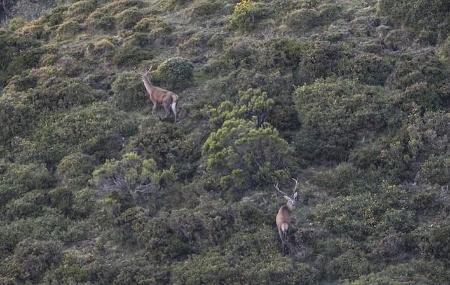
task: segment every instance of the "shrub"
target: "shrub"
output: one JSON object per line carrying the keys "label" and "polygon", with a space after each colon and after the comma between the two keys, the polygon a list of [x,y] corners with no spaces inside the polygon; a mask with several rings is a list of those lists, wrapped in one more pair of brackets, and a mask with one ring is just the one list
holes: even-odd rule
{"label": "shrub", "polygon": [[90,31],[94,32],[101,31],[110,31],[114,29],[115,27],[115,18],[107,13],[103,13],[97,10],[90,14],[90,16],[85,20],[86,24]]}
{"label": "shrub", "polygon": [[192,20],[200,17],[210,16],[214,14],[218,11],[223,7],[223,5],[220,1],[212,0],[214,1],[204,0],[197,3],[192,9],[191,16]]}
{"label": "shrub", "polygon": [[106,39],[102,39],[95,43],[91,46],[88,46],[88,49],[93,56],[98,57],[109,57],[113,55],[114,54],[115,46],[110,40]]}
{"label": "shrub", "polygon": [[136,25],[142,17],[142,14],[140,10],[136,7],[132,7],[132,8],[127,9],[117,14],[115,17],[118,23],[118,26],[123,29],[129,29]]}
{"label": "shrub", "polygon": [[347,73],[349,62],[349,54],[346,46],[340,43],[336,44],[326,41],[315,41],[311,42],[308,42],[304,50],[304,53],[297,72],[299,72],[298,77],[299,84],[309,83],[319,78],[326,78],[332,76],[338,76]]}
{"label": "shrub", "polygon": [[387,284],[398,285],[405,283],[430,285],[437,284],[443,284],[450,278],[449,273],[441,262],[417,259],[412,259],[410,261],[388,266],[382,271],[363,276],[353,282],[345,284],[354,285],[383,285]]}
{"label": "shrub", "polygon": [[49,198],[47,194],[41,190],[33,190],[14,200],[5,205],[4,209],[7,218],[11,220],[20,219],[27,218],[25,217],[39,216],[42,212],[41,208],[49,204]]}
{"label": "shrub", "polygon": [[293,11],[288,14],[286,20],[287,25],[296,31],[304,32],[309,30],[321,24],[321,20],[318,12],[314,9],[309,9],[303,8],[298,10]]}
{"label": "shrub", "polygon": [[156,162],[152,159],[141,160],[136,153],[127,153],[123,155],[121,160],[117,161],[114,160],[108,161],[94,171],[92,181],[97,188],[100,195],[108,197],[119,196],[122,201],[126,201],[131,198],[134,202],[142,205],[147,203],[154,192],[159,190],[161,186],[165,186],[175,179],[174,169],[172,168],[165,170],[158,169]]}
{"label": "shrub", "polygon": [[419,31],[424,28],[427,29],[432,30],[436,29],[445,34],[449,31],[449,24],[447,20],[450,15],[450,10],[449,3],[445,0],[436,0],[430,1],[414,0],[410,1],[406,0],[397,1],[381,0],[378,3],[378,11],[381,15],[385,15],[390,17],[396,21],[419,30]]}
{"label": "shrub", "polygon": [[128,111],[140,109],[148,105],[148,97],[141,79],[137,73],[133,72],[125,72],[118,74],[116,78],[112,84],[112,89],[114,93],[114,101],[116,105],[120,109]]}
{"label": "shrub", "polygon": [[367,86],[348,80],[342,80],[336,81],[330,80],[318,80],[313,84],[300,87],[296,90],[295,100],[302,127],[298,136],[298,147],[300,152],[305,154],[305,158],[323,158],[340,161],[349,154],[349,150],[353,148],[366,132],[376,132],[383,129],[387,123],[382,113],[388,114],[390,110],[381,96],[381,90]]}
{"label": "shrub", "polygon": [[82,151],[87,154],[94,155],[97,159],[102,160],[115,156],[122,147],[124,138],[134,132],[135,127],[134,123],[126,113],[121,112],[114,108],[102,103],[103,104],[96,104],[83,108],[75,108],[68,112],[53,115],[48,117],[41,121],[31,138],[20,141],[21,152],[18,156],[26,160],[34,159],[40,161],[44,161],[50,164],[58,163],[64,156],[77,151]]}
{"label": "shrub", "polygon": [[72,186],[85,185],[89,179],[93,170],[94,170],[96,161],[92,156],[87,155],[80,152],[76,152],[68,155],[63,158],[59,163],[57,167],[56,174],[59,181],[62,185],[68,186]]}
{"label": "shrub", "polygon": [[120,66],[132,66],[138,64],[143,61],[152,59],[154,56],[152,50],[144,49],[138,46],[131,44],[126,44],[121,47],[116,49],[116,51],[112,59],[113,63]]}
{"label": "shrub", "polygon": [[159,65],[158,68],[154,74],[154,80],[163,83],[171,89],[178,90],[185,88],[192,84],[193,76],[193,72],[194,68],[191,62],[186,59],[179,57],[175,57],[166,60]]}
{"label": "shrub", "polygon": [[235,5],[234,11],[231,17],[231,26],[234,28],[239,29],[244,31],[248,31],[252,30],[257,27],[258,22],[265,18],[270,14],[270,10],[266,4],[259,2],[255,2],[252,0],[242,0]]}
{"label": "shrub", "polygon": [[177,170],[183,169],[189,173],[195,170],[195,162],[199,157],[200,150],[196,147],[196,140],[193,139],[194,135],[190,135],[177,128],[174,128],[173,125],[153,120],[142,126],[136,136],[130,139],[127,148],[128,150],[138,152],[138,154],[146,158],[155,160],[159,168],[170,168],[171,166],[175,166]]}
{"label": "shrub", "polygon": [[371,85],[383,85],[393,69],[392,65],[385,61],[386,60],[379,56],[371,54],[360,54],[353,60],[352,67],[352,72],[353,76],[363,83]]}
{"label": "shrub", "polygon": [[416,176],[416,181],[423,183],[435,184],[442,185],[447,185],[449,181],[448,182],[448,177],[450,177],[450,155],[436,155],[432,154],[421,166]]}
{"label": "shrub", "polygon": [[440,46],[439,51],[439,55],[441,60],[445,62],[450,63],[450,37],[448,37],[446,41]]}
{"label": "shrub", "polygon": [[19,243],[16,248],[14,254],[14,261],[17,263],[19,270],[18,280],[27,280],[38,281],[45,271],[55,264],[59,262],[62,256],[61,244],[59,242],[49,241],[42,241],[30,239],[26,239]]}
{"label": "shrub", "polygon": [[82,26],[77,22],[72,20],[68,20],[63,23],[58,27],[56,31],[56,35],[58,39],[67,39],[73,37],[77,34],[82,30]]}
{"label": "shrub", "polygon": [[264,125],[259,128],[255,128],[252,122],[241,119],[231,119],[225,121],[222,126],[215,132],[211,133],[203,146],[203,153],[206,163],[206,170],[211,178],[212,185],[208,187],[216,187],[222,190],[224,195],[229,198],[235,199],[243,196],[256,187],[263,187],[282,177],[289,177],[289,171],[293,166],[291,150],[286,141],[283,140],[275,129],[269,125]]}
{"label": "shrub", "polygon": [[85,18],[89,16],[89,14],[95,10],[97,6],[97,1],[95,0],[81,0],[83,1],[78,1],[69,6],[67,10],[64,14],[65,18],[71,18],[80,21],[84,20]]}

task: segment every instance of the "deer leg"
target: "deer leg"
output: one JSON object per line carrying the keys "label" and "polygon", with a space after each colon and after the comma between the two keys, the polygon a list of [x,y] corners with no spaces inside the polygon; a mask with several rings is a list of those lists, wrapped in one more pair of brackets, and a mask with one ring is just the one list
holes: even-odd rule
{"label": "deer leg", "polygon": [[168,118],[170,114],[170,103],[166,101],[163,103],[163,106],[165,110],[166,115],[165,118]]}
{"label": "deer leg", "polygon": [[177,119],[176,103],[177,102],[174,102],[171,104],[171,108],[174,115],[174,123],[176,123]]}
{"label": "deer leg", "polygon": [[157,108],[157,104],[155,103],[153,103],[152,112],[152,114],[154,114]]}

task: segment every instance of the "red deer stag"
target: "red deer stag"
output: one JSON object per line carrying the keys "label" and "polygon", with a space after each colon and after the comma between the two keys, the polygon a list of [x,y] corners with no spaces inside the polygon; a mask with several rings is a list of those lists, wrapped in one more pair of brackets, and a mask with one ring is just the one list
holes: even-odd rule
{"label": "red deer stag", "polygon": [[277,183],[275,186],[276,190],[282,194],[285,199],[286,199],[287,203],[279,208],[276,218],[276,222],[280,239],[281,239],[283,250],[285,254],[287,251],[287,237],[288,231],[291,225],[291,220],[290,215],[292,210],[294,210],[298,201],[298,193],[295,191],[298,187],[298,180],[293,178],[295,184],[293,190],[293,194],[294,195],[290,196],[280,190]]}
{"label": "red deer stag", "polygon": [[164,107],[166,115],[166,119],[170,114],[171,111],[174,115],[174,121],[176,124],[177,118],[177,111],[178,95],[172,92],[159,87],[154,86],[151,82],[151,76],[150,72],[153,70],[153,66],[141,74],[144,85],[150,100],[153,104],[152,112],[153,114],[156,110],[159,103]]}

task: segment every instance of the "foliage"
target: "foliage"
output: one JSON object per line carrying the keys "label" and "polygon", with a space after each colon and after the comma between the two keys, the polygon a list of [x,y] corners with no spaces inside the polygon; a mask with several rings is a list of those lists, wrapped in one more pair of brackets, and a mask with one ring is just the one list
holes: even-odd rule
{"label": "foliage", "polygon": [[[407,284],[447,284],[450,279],[449,264],[450,250],[449,201],[450,138],[449,1],[397,0],[332,1],[328,0],[182,0],[160,1],[124,0],[24,1],[6,0],[7,16],[0,5],[0,243],[0,284]],[[136,69],[158,65],[151,75],[155,85],[178,93],[178,122],[160,120],[156,114],[151,114],[146,93]],[[274,217],[285,201],[272,186],[277,183],[288,194],[291,178],[298,178],[299,204],[291,211],[287,247],[290,252],[283,252]],[[48,5],[55,5],[41,16],[31,19]]]}
{"label": "foliage", "polygon": [[141,108],[148,104],[148,98],[142,82],[139,75],[133,72],[125,72],[120,74],[119,74],[112,84],[112,89],[114,93],[114,99],[116,104],[119,108],[127,111]]}
{"label": "foliage", "polygon": [[449,14],[449,3],[444,0],[422,1],[423,0],[405,1],[396,1],[380,0],[378,4],[379,14],[388,15],[393,19],[407,25],[417,29],[439,29],[441,32],[446,33],[450,30],[447,21]]}
{"label": "foliage", "polygon": [[260,2],[256,2],[252,0],[241,0],[235,7],[231,19],[231,23],[230,21],[232,27],[238,29],[245,31],[249,31],[255,28],[259,21],[267,17],[270,13],[270,9],[265,4]]}
{"label": "foliage", "polygon": [[194,67],[190,61],[186,59],[179,57],[173,57],[175,58],[170,58],[161,63],[158,68],[154,74],[154,78],[156,82],[160,82],[167,86],[171,89],[177,90],[185,88],[192,84]]}

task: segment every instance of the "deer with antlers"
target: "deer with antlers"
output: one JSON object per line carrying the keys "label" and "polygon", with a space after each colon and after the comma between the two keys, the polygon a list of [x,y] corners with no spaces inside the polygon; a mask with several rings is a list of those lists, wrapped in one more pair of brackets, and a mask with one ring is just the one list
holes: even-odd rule
{"label": "deer with antlers", "polygon": [[174,121],[176,124],[177,118],[177,111],[178,95],[168,90],[158,87],[154,86],[151,82],[151,73],[153,66],[144,72],[140,72],[146,90],[150,100],[153,104],[152,113],[156,111],[158,105],[160,104],[165,108],[166,118],[170,115],[171,111],[174,116]]}
{"label": "deer with antlers", "polygon": [[291,225],[291,211],[294,210],[298,201],[298,195],[297,191],[298,185],[298,180],[293,178],[292,179],[295,183],[292,196],[288,195],[279,189],[278,182],[275,186],[276,190],[283,195],[286,200],[286,204],[280,207],[277,214],[276,219],[276,223],[278,230],[279,236],[281,240],[284,253],[286,253],[287,245],[287,237],[288,231]]}

